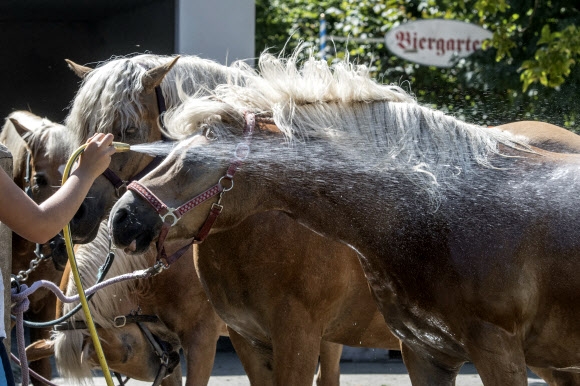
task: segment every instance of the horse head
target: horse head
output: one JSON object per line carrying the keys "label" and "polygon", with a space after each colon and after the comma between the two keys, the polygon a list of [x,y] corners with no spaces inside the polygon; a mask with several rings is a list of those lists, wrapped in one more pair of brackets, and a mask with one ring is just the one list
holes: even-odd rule
{"label": "horse head", "polygon": [[[74,72],[83,77],[83,83],[73,103],[70,114],[67,118],[67,127],[73,130],[76,136],[75,142],[78,147],[95,132],[104,132],[113,133],[116,140],[131,144],[154,142],[162,139],[160,116],[163,112],[161,82],[180,57],[176,57],[152,68],[143,68],[129,59],[113,61],[93,70],[67,61]],[[133,178],[151,162],[153,157],[143,154],[130,154],[124,153],[113,156],[108,172],[96,180],[79,210],[71,222],[71,229],[74,240],[80,243],[87,242],[95,237],[99,222],[103,219],[124,186],[124,182]]]}
{"label": "horse head", "polygon": [[[151,296],[153,285],[150,280],[125,282],[105,288],[96,293],[91,301],[94,307],[93,316],[99,338],[109,366],[112,370],[142,381],[154,381],[158,376],[162,378],[172,373],[180,361],[179,352],[181,345],[179,337],[157,314],[164,309],[165,304],[157,304],[156,297]],[[54,350],[58,367],[63,377],[81,380],[90,376],[90,370],[99,366],[97,354],[85,323],[84,313],[77,313],[70,319],[56,326]],[[94,277],[105,261],[109,247],[107,229],[103,221],[93,242],[79,246],[76,254],[80,274],[86,278]],[[145,256],[145,262],[131,260],[122,258],[110,267],[109,276],[114,276],[141,268],[154,256]],[[73,284],[72,275],[69,275],[66,293],[70,295],[76,293],[76,288]],[[67,304],[62,307],[66,313],[73,305]],[[117,250],[118,255],[123,253]]]}
{"label": "horse head", "polygon": [[[139,55],[131,58],[114,59],[99,66],[93,70],[87,67],[74,64],[69,61],[69,65],[75,73],[83,78],[83,82],[73,102],[66,124],[76,134],[76,145],[80,147],[94,132],[106,132],[115,134],[115,140],[132,144],[154,142],[162,139],[164,132],[159,118],[166,108],[178,106],[186,96],[206,94],[218,85],[231,80],[241,82],[252,72],[242,70],[243,64],[238,64],[227,67],[212,61],[191,56],[171,57],[152,55]],[[136,179],[152,160],[151,156],[131,152],[117,155],[113,157],[110,168],[117,177],[113,178],[118,189],[115,189],[106,178],[98,178],[81,208],[71,223],[73,238],[78,242],[87,242],[94,237],[99,220],[103,218],[114,202],[121,194],[124,188],[123,182]]]}
{"label": "horse head", "polygon": [[[111,369],[128,377],[142,381],[153,382],[157,377],[164,378],[173,372],[180,362],[179,350],[180,346],[179,340],[175,334],[170,332],[161,322],[154,323],[128,324],[121,329],[109,328],[97,328],[97,332],[102,343],[102,348],[106,355],[107,362]],[[87,336],[83,338],[80,362],[95,368],[99,367],[98,357],[91,338]],[[146,330],[149,335],[144,335]]]}
{"label": "horse head", "polygon": [[[191,120],[186,125],[191,129],[199,126],[205,128],[205,134],[194,135],[180,142],[159,166],[139,181],[129,185],[129,190],[114,206],[110,216],[110,224],[115,244],[129,252],[140,253],[147,249],[152,242],[171,227],[169,239],[186,239],[195,234],[194,240],[199,242],[209,234],[214,220],[220,215],[218,224],[221,229],[236,225],[251,213],[259,200],[261,208],[268,204],[256,195],[250,197],[243,192],[251,186],[246,183],[243,189],[234,188],[234,175],[249,155],[252,139],[258,136],[266,148],[283,138],[280,132],[256,127],[253,114],[237,114],[232,110],[220,116],[215,116],[216,111],[208,108],[212,113],[199,121]],[[207,101],[218,109],[225,108],[218,102]],[[223,206],[227,209],[220,216]]]}
{"label": "horse head", "polygon": [[[13,155],[14,173],[14,181],[20,187],[37,203],[41,203],[53,194],[61,185],[62,171],[71,149],[67,145],[67,129],[62,125],[52,122],[48,119],[39,117],[27,111],[17,111],[10,114],[3,129],[0,140],[7,145]],[[63,239],[61,235],[57,235],[38,252],[46,256],[51,256],[56,268],[62,270],[67,260]]]}

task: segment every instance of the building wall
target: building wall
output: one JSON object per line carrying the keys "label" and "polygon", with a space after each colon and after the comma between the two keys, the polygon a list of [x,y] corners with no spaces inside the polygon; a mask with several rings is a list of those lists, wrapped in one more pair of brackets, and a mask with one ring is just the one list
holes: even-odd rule
{"label": "building wall", "polygon": [[255,5],[253,0],[177,0],[176,52],[182,54],[192,54],[217,61],[224,64],[228,64],[236,60],[247,60],[250,64],[254,64]]}

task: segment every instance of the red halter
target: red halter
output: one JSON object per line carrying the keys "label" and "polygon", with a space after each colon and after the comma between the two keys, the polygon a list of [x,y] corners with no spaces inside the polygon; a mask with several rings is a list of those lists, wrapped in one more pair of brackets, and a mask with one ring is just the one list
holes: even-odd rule
{"label": "red halter", "polygon": [[[236,172],[239,167],[249,154],[250,148],[250,142],[255,126],[255,115],[252,113],[246,113],[244,131],[245,141],[238,144],[234,152],[234,158],[231,162],[227,170],[225,175],[220,178],[216,184],[177,208],[170,208],[165,204],[152,192],[146,187],[137,181],[131,182],[127,188],[142,196],[156,211],[162,219],[163,223],[157,243],[157,247],[158,253],[157,260],[165,259],[165,269],[178,259],[193,244],[198,244],[204,241],[208,235],[215,221],[223,209],[221,202],[223,194],[233,188],[233,178]],[[167,256],[163,245],[168,232],[171,226],[175,225],[184,214],[208,200],[219,194],[219,198],[217,203],[213,203],[209,214],[197,235],[189,242],[169,257]],[[230,182],[229,187],[224,188],[221,183],[224,179]]]}

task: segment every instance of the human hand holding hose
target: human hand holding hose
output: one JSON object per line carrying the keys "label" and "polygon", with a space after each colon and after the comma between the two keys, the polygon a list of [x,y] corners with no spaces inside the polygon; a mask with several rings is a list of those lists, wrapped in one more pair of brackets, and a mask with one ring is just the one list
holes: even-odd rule
{"label": "human hand holding hose", "polygon": [[112,134],[97,133],[87,140],[87,144],[80,158],[79,166],[74,173],[86,174],[88,178],[95,179],[107,169],[111,160],[111,155],[116,152],[113,142],[114,138]]}

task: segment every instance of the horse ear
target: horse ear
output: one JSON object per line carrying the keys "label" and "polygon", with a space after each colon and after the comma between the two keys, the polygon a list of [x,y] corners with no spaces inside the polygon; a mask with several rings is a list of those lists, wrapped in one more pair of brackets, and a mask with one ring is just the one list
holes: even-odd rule
{"label": "horse ear", "polygon": [[67,63],[69,68],[79,77],[82,79],[89,73],[94,69],[88,67],[77,64],[69,59],[65,59],[66,63]]}
{"label": "horse ear", "polygon": [[24,137],[24,135],[32,131],[20,123],[17,119],[10,117],[9,119],[13,125],[17,132],[21,137]]}
{"label": "horse ear", "polygon": [[159,86],[166,75],[176,63],[180,56],[176,56],[172,61],[149,70],[145,74],[142,79],[142,86],[146,93],[152,92],[155,88],[155,87]]}

